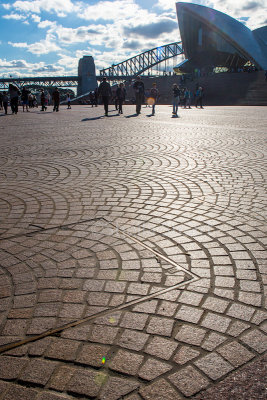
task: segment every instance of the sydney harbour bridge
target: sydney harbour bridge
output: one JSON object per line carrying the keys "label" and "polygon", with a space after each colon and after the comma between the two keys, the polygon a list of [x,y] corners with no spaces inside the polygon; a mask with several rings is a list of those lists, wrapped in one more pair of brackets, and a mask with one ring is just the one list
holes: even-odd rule
{"label": "sydney harbour bridge", "polygon": [[[91,80],[91,85],[95,82],[100,81],[105,75],[109,81],[128,80],[142,74],[146,74],[151,76],[163,74],[164,66],[171,59],[183,54],[182,42],[175,42],[169,44],[154,48],[137,55],[117,64],[101,70],[99,75],[95,75],[94,68],[87,67],[86,62],[82,64],[83,59],[79,60],[78,75],[76,76],[62,76],[40,77],[26,77],[22,78],[18,77],[0,78],[0,90],[8,90],[9,83],[13,83],[22,88],[23,86],[40,87],[47,88],[51,87],[66,88],[77,87],[77,94],[82,95],[90,90],[94,90],[95,86],[89,89]],[[155,74],[155,70],[158,66],[158,70]],[[159,68],[160,64],[163,68]]]}

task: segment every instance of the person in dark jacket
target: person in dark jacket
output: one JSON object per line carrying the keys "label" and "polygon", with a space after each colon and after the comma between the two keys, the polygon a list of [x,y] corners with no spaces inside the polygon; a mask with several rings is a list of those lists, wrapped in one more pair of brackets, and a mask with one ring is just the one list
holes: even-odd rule
{"label": "person in dark jacket", "polygon": [[141,107],[142,103],[144,100],[144,93],[145,91],[144,84],[142,81],[140,76],[137,76],[137,78],[133,85],[133,88],[135,92],[136,102],[136,114],[139,115],[141,111]]}
{"label": "person in dark jacket", "polygon": [[21,93],[21,97],[23,110],[24,113],[24,109],[26,106],[26,111],[29,112],[28,106],[29,104],[29,93],[30,93],[24,86]]}
{"label": "person in dark jacket", "polygon": [[174,82],[172,90],[173,92],[173,110],[172,115],[176,117],[178,117],[178,105],[180,100],[180,96],[181,92],[177,84],[175,83]]}
{"label": "person in dark jacket", "polygon": [[100,85],[98,91],[98,95],[102,97],[103,105],[104,103],[105,116],[108,116],[108,111],[109,99],[112,95],[111,87],[109,83],[107,82],[106,77],[103,77],[103,80]]}
{"label": "person in dark jacket", "polygon": [[116,96],[118,100],[118,114],[122,114],[123,113],[122,109],[122,105],[125,100],[126,94],[126,90],[123,83],[120,83],[120,84],[116,91]]}
{"label": "person in dark jacket", "polygon": [[8,104],[8,96],[6,92],[4,90],[3,95],[3,105],[5,112],[5,114],[7,114]]}
{"label": "person in dark jacket", "polygon": [[46,103],[46,99],[45,94],[43,89],[42,88],[40,97],[41,103],[41,107],[42,105],[41,111],[45,111],[47,108],[45,104]]}
{"label": "person in dark jacket", "polygon": [[60,95],[58,89],[59,88],[55,88],[55,89],[52,95],[54,103],[54,106],[53,111],[54,111],[58,112],[59,110]]}
{"label": "person in dark jacket", "polygon": [[17,86],[13,85],[14,84],[9,84],[9,90],[10,100],[10,104],[12,112],[12,114],[17,114],[18,110],[18,103],[20,92]]}

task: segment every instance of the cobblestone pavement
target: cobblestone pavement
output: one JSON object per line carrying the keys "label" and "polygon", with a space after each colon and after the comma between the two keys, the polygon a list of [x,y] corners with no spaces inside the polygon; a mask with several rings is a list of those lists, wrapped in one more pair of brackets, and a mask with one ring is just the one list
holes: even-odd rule
{"label": "cobblestone pavement", "polygon": [[[265,218],[266,200],[264,170],[267,118],[266,107],[208,107],[204,109],[181,110],[178,118],[171,118],[171,107],[158,105],[154,118],[149,116],[151,109],[143,107],[141,116],[134,116],[134,106],[124,106],[125,114],[120,116],[113,111],[104,119],[102,107],[74,106],[71,111],[62,106],[59,113],[34,111],[0,117],[1,154],[0,161],[0,346],[0,400],[126,399],[131,400],[176,400],[195,397],[203,399],[228,399],[211,390],[255,362],[258,368],[267,349],[266,296],[267,283]],[[229,399],[252,399],[251,395],[233,393]],[[264,384],[256,399],[266,399]]]}

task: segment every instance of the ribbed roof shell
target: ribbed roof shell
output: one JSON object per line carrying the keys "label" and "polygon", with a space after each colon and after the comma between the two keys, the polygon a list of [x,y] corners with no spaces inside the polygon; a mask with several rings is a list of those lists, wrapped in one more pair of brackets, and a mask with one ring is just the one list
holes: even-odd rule
{"label": "ribbed roof shell", "polygon": [[267,47],[265,52],[264,49],[258,42],[258,35],[253,34],[253,32],[243,24],[226,14],[208,7],[190,3],[178,2],[176,5],[178,20],[182,41],[186,34],[183,30],[183,15],[185,12],[197,18],[207,25],[210,29],[215,31],[225,39],[249,60],[259,67],[266,70],[267,68]]}

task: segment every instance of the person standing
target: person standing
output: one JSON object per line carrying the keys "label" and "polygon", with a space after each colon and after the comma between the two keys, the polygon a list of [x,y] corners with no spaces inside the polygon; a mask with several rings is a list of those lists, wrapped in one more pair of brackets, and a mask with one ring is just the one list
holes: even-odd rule
{"label": "person standing", "polygon": [[135,92],[136,104],[136,114],[139,115],[141,111],[141,107],[144,97],[144,90],[145,92],[144,84],[142,81],[140,76],[137,76],[137,78],[133,85],[133,88]]}
{"label": "person standing", "polygon": [[187,108],[191,109],[191,93],[190,89],[186,88],[185,89],[184,95],[185,97],[185,107],[183,108]]}
{"label": "person standing", "polygon": [[123,83],[120,83],[120,84],[116,91],[116,97],[118,100],[118,114],[122,114],[123,113],[122,109],[122,105],[125,100],[126,94],[126,90]]}
{"label": "person standing", "polygon": [[3,105],[5,112],[5,114],[7,114],[8,104],[8,96],[6,92],[4,90],[3,95]]}
{"label": "person standing", "polygon": [[46,104],[46,99],[45,94],[43,88],[41,91],[40,101],[41,99],[41,111],[45,111],[47,109]]}
{"label": "person standing", "polygon": [[178,106],[180,99],[180,90],[177,84],[175,82],[173,85],[173,90],[172,88],[173,94],[173,113],[172,111],[173,116],[179,117],[178,116]]}
{"label": "person standing", "polygon": [[155,106],[157,101],[159,97],[159,92],[156,86],[157,86],[155,82],[152,85],[152,87],[150,91],[150,97],[152,100],[152,115],[155,115]]}
{"label": "person standing", "polygon": [[60,95],[57,87],[56,87],[52,95],[54,103],[54,106],[53,111],[54,111],[58,112],[59,110]]}
{"label": "person standing", "polygon": [[29,92],[24,86],[22,90],[21,96],[23,111],[24,113],[24,109],[26,106],[26,111],[29,112],[28,106],[29,104]]}
{"label": "person standing", "polygon": [[71,109],[71,98],[69,93],[67,93],[67,97],[66,98],[68,107],[67,108],[67,109]]}
{"label": "person standing", "polygon": [[9,88],[10,102],[12,113],[13,114],[17,114],[18,110],[18,102],[20,93],[19,89],[15,86],[11,84],[9,84]]}
{"label": "person standing", "polygon": [[202,99],[203,101],[203,88],[199,86],[196,92],[196,100],[195,107],[197,108],[199,104],[200,106],[201,109],[205,108],[203,106]]}
{"label": "person standing", "polygon": [[107,78],[104,76],[102,81],[99,87],[98,92],[98,96],[99,94],[102,98],[103,104],[104,106],[105,116],[108,116],[108,112],[109,98],[112,97],[112,93],[110,84],[107,82]]}

